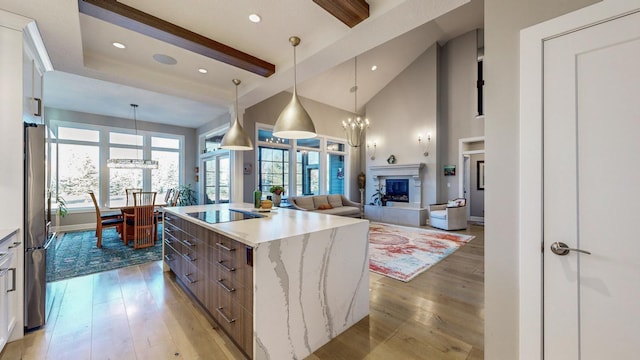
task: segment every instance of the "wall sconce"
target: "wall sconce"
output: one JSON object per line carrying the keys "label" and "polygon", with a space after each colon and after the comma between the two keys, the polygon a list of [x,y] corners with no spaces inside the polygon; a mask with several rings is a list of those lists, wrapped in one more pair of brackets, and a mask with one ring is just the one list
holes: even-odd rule
{"label": "wall sconce", "polygon": [[[427,135],[427,139],[425,149],[423,153],[424,156],[427,157],[429,156],[429,151],[431,139],[431,135],[429,132]],[[418,137],[418,141],[421,146],[422,143],[422,139],[420,134]]]}
{"label": "wall sconce", "polygon": [[367,153],[369,156],[371,160],[375,160],[376,144],[374,141],[372,145],[368,143],[367,144]]}

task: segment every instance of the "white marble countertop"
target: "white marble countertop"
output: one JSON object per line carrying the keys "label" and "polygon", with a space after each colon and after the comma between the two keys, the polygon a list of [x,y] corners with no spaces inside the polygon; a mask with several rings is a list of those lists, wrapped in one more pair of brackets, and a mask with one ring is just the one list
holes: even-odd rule
{"label": "white marble countertop", "polygon": [[4,228],[0,228],[0,243],[4,242],[5,240],[14,234],[17,233],[18,229],[19,228],[8,229]]}
{"label": "white marble countertop", "polygon": [[309,211],[304,211],[281,208],[276,208],[269,212],[259,212],[265,218],[259,218],[213,224],[185,215],[189,213],[211,210],[222,210],[235,209],[247,212],[254,212],[253,204],[245,203],[234,203],[230,204],[199,205],[180,207],[168,207],[164,209],[167,213],[171,213],[227,236],[250,246],[255,247],[260,244],[289,237],[297,236],[320,231],[369,221],[360,219],[323,214]]}

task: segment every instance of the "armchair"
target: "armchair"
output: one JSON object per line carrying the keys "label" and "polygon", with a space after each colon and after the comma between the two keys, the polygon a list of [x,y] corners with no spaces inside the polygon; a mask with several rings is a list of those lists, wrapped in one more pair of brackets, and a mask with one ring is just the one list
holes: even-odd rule
{"label": "armchair", "polygon": [[433,227],[445,230],[461,230],[467,228],[467,218],[466,199],[457,199],[444,204],[433,204],[429,205],[429,224]]}

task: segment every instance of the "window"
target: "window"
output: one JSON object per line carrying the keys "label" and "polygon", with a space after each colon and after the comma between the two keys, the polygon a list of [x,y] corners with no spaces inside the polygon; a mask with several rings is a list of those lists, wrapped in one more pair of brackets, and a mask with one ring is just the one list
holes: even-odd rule
{"label": "window", "polygon": [[[103,206],[111,201],[124,200],[125,188],[140,188],[157,192],[163,196],[167,188],[179,186],[181,163],[183,156],[182,144],[184,141],[182,136],[167,134],[152,134],[146,133],[136,135],[129,133],[127,129],[117,129],[101,126],[52,120],[50,127],[50,156],[52,200],[61,195],[69,209],[80,208],[92,208],[93,204],[88,194],[90,190],[94,191],[99,205]],[[151,158],[159,161],[159,168],[152,170],[107,168],[106,163],[110,157],[125,158]]]}
{"label": "window", "polygon": [[[343,194],[345,190],[345,172],[348,157],[346,151],[346,145],[343,141],[330,139],[320,136],[310,139],[300,139],[293,141],[273,137],[271,132],[264,125],[258,129],[257,173],[258,187],[263,193],[269,194],[271,186],[278,185],[285,187],[285,194],[303,195],[320,194]],[[289,170],[293,166],[293,173]]]}

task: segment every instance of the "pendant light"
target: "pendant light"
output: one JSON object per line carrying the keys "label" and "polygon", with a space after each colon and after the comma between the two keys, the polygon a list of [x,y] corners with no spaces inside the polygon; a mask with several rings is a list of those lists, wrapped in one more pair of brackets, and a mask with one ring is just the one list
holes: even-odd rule
{"label": "pendant light", "polygon": [[[370,124],[368,119],[364,119],[356,115],[355,119],[350,118],[346,121],[342,120],[342,125],[347,137],[348,144],[352,147],[360,147],[366,131]],[[357,114],[358,113],[357,102],[357,92],[358,88],[357,83],[357,57],[354,58],[354,65],[355,69],[354,74],[354,86],[351,91],[354,92],[354,113]]]}
{"label": "pendant light", "polygon": [[[141,169],[158,169],[158,160],[140,159],[117,159],[107,159],[107,166],[110,168]],[[129,104],[133,109],[133,114],[135,131],[136,139],[138,139],[137,123],[136,110],[138,106],[137,104]]]}
{"label": "pendant light", "polygon": [[234,79],[232,80],[235,85],[235,119],[232,125],[225,134],[219,146],[224,149],[240,151],[252,150],[253,148],[252,142],[240,124],[238,118],[238,85],[242,82],[238,79]]}
{"label": "pendant light", "polygon": [[293,46],[294,54],[294,85],[292,98],[288,105],[283,109],[276,122],[273,131],[273,135],[280,138],[293,139],[299,139],[312,138],[317,136],[314,124],[309,115],[302,105],[297,95],[296,86],[296,52],[295,48],[300,44],[300,37],[293,36],[288,39]]}

